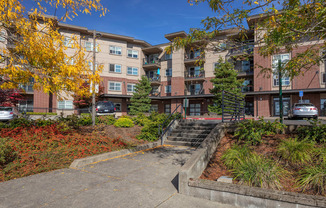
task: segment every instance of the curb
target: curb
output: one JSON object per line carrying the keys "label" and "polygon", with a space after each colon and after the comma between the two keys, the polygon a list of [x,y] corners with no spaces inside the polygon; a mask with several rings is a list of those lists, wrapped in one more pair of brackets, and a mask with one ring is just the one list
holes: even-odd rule
{"label": "curb", "polygon": [[156,141],[158,142],[154,142],[142,145],[136,146],[135,148],[131,149],[126,149],[118,151],[110,152],[97,155],[91,156],[84,158],[77,159],[73,161],[69,167],[70,168],[74,169],[75,168],[80,168],[90,164],[106,160],[113,158],[118,157],[132,153],[149,149],[159,146],[160,146],[160,141]]}

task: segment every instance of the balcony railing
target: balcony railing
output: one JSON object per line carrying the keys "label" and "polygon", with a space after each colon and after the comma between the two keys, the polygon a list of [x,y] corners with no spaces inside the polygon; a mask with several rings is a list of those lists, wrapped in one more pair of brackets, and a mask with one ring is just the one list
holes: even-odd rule
{"label": "balcony railing", "polygon": [[157,58],[143,58],[143,65],[159,64],[160,64],[160,60]]}
{"label": "balcony railing", "polygon": [[162,82],[161,81],[161,77],[162,76],[159,75],[151,77],[147,76],[148,80],[153,83],[153,82],[158,83]]}
{"label": "balcony railing", "polygon": [[151,91],[149,95],[149,96],[154,97],[160,97],[161,92],[155,91]]}
{"label": "balcony railing", "polygon": [[242,87],[241,90],[243,93],[250,92],[254,91],[253,90],[253,87],[251,86],[244,86],[246,87]]}
{"label": "balcony railing", "polygon": [[33,87],[33,85],[21,85],[18,87],[26,92],[34,92]]}
{"label": "balcony railing", "polygon": [[200,58],[200,53],[192,52],[188,53],[185,53],[185,60],[191,60],[195,59],[196,60]]}
{"label": "balcony railing", "polygon": [[234,48],[230,50],[230,54],[233,55],[246,53],[251,54],[253,52],[254,46],[255,45],[248,45],[250,44],[243,46]]}
{"label": "balcony railing", "polygon": [[185,71],[184,76],[185,79],[200,79],[205,78],[205,71],[201,70],[202,71],[197,72],[199,71]]}
{"label": "balcony railing", "polygon": [[197,89],[199,90],[195,89],[190,89],[192,90],[185,90],[185,95],[200,95],[205,94],[205,90],[203,89]]}

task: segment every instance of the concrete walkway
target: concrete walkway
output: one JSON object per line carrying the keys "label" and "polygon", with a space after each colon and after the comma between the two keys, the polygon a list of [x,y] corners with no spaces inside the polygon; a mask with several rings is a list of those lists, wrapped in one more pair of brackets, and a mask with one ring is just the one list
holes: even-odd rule
{"label": "concrete walkway", "polygon": [[104,161],[86,166],[81,169],[63,169],[0,183],[0,208],[9,207],[73,207],[106,207],[158,207],[162,208],[179,207],[221,207],[225,208],[232,207],[207,200],[181,195],[177,193],[177,175],[180,168],[193,153],[194,149],[182,147],[173,147],[165,146]]}

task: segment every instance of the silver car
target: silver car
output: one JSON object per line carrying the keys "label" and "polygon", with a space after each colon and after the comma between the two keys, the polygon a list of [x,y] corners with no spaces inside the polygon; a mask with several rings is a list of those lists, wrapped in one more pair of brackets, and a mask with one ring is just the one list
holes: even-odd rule
{"label": "silver car", "polygon": [[7,121],[12,119],[16,117],[16,115],[14,107],[0,107],[0,121]]}
{"label": "silver car", "polygon": [[295,103],[289,111],[288,114],[289,119],[296,118],[312,118],[317,119],[318,117],[318,111],[317,107],[316,107],[311,103]]}

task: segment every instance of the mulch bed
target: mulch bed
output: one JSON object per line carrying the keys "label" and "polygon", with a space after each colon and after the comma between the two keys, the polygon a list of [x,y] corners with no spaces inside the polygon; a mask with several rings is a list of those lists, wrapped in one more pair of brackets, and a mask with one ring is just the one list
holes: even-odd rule
{"label": "mulch bed", "polygon": [[[303,192],[296,186],[295,181],[295,176],[299,170],[300,170],[304,167],[300,166],[294,167],[289,165],[285,162],[280,159],[276,154],[276,149],[282,139],[294,137],[294,135],[277,134],[273,136],[267,136],[263,138],[263,143],[252,148],[257,153],[280,163],[284,169],[288,171],[287,177],[279,179],[282,186],[281,190],[284,191],[302,193],[315,195],[312,191],[307,191]],[[206,168],[200,177],[202,179],[204,179],[216,181],[219,177],[224,176],[228,176],[232,177],[232,174],[223,163],[221,160],[221,158],[225,151],[231,147],[234,144],[238,142],[232,135],[228,134],[223,138],[221,139],[220,143],[217,148]],[[239,182],[233,179],[233,183],[236,184]]]}

